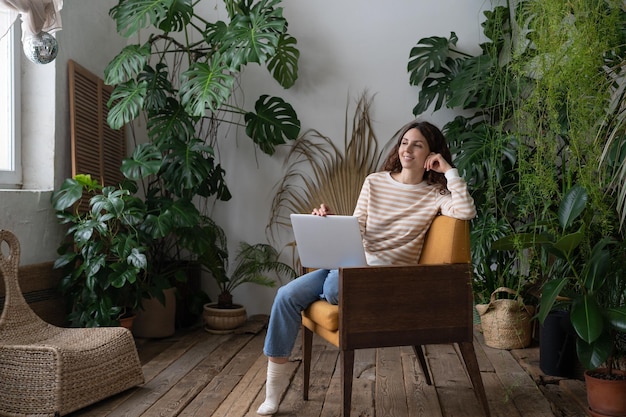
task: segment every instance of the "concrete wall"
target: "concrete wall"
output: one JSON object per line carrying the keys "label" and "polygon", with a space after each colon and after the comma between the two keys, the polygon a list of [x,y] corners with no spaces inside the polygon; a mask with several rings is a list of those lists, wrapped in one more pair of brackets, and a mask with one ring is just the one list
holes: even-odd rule
{"label": "concrete wall", "polygon": [[[375,96],[372,114],[378,139],[385,142],[403,124],[411,119],[418,91],[408,84],[407,62],[410,50],[420,38],[435,35],[448,37],[453,30],[458,34],[460,48],[477,52],[481,36],[482,8],[492,8],[482,0],[390,0],[293,1],[285,0],[283,5],[290,32],[297,40],[301,55],[298,81],[292,89],[284,90],[262,71],[252,67],[247,69],[242,80],[244,106],[251,109],[260,92],[280,96],[292,104],[299,114],[303,130],[313,127],[342,144],[344,136],[344,117],[347,102],[352,103],[365,89]],[[26,61],[23,70],[28,93],[23,100],[23,114],[47,115],[43,124],[34,116],[25,119],[24,146],[30,148],[35,162],[25,167],[30,191],[0,191],[0,227],[15,231],[22,243],[22,264],[42,262],[55,259],[57,246],[64,232],[57,224],[49,203],[51,190],[70,174],[67,60],[72,59],[96,74],[102,74],[107,63],[124,46],[124,40],[117,36],[107,10],[117,3],[112,0],[65,0],[62,12],[63,30],[57,33],[60,49],[56,61],[43,68]],[[283,159],[287,149],[280,149],[272,159],[256,151],[243,132],[232,129],[219,149],[233,200],[215,205],[214,218],[225,228],[233,251],[240,241],[252,243],[264,241],[274,186],[283,176]],[[244,285],[235,292],[236,301],[246,304],[249,314],[268,313],[276,290]],[[452,112],[442,111],[425,117],[441,126],[452,117]],[[221,0],[206,0],[207,16],[220,8]],[[208,282],[204,286],[213,291],[212,283]]]}

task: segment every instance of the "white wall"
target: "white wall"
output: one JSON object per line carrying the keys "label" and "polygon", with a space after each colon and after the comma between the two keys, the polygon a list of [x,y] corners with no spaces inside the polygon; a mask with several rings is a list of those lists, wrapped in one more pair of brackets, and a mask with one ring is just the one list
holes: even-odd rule
{"label": "white wall", "polygon": [[[460,49],[477,51],[481,36],[482,8],[492,8],[485,0],[344,0],[338,1],[326,0],[306,1],[283,0],[284,13],[290,24],[289,31],[297,39],[300,52],[299,79],[292,89],[284,90],[262,71],[249,67],[242,81],[247,108],[252,108],[255,99],[262,93],[280,96],[292,104],[298,113],[304,130],[314,128],[342,143],[344,135],[343,124],[347,99],[353,101],[364,89],[375,95],[372,115],[379,140],[386,141],[402,125],[412,118],[411,112],[417,98],[417,89],[409,86],[406,68],[410,50],[420,38],[436,35],[448,37],[453,30],[458,34]],[[112,0],[65,0],[62,12],[63,30],[57,33],[60,49],[54,66],[56,94],[30,94],[25,105],[53,106],[57,109],[53,124],[55,142],[48,161],[48,181],[56,187],[70,174],[69,147],[69,123],[67,89],[67,60],[71,58],[95,73],[102,74],[107,63],[125,44],[118,36],[107,11],[117,2]],[[265,233],[274,187],[283,174],[283,158],[287,149],[280,149],[272,159],[256,151],[242,131],[231,131],[238,137],[221,143],[220,153],[233,199],[216,205],[214,217],[225,228],[233,251],[241,240],[251,243],[265,241]],[[62,236],[49,204],[50,190],[44,192],[0,191],[0,227],[15,231],[22,243],[22,264],[54,260],[56,248]],[[244,285],[235,292],[236,301],[245,303],[249,314],[268,313],[276,290]],[[441,127],[453,115],[445,111],[425,116]],[[220,0],[206,0],[207,16],[213,13]],[[24,122],[35,124],[37,119]]]}

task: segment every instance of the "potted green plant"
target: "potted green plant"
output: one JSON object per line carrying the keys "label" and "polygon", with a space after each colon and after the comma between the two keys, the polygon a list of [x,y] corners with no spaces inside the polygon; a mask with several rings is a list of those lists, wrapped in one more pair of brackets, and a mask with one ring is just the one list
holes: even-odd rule
{"label": "potted green plant", "polygon": [[[88,175],[78,175],[73,179],[66,179],[60,189],[52,194],[52,204],[61,223],[69,225],[65,240],[59,248],[59,257],[55,263],[55,268],[66,268],[67,272],[61,282],[61,290],[71,303],[68,317],[72,325],[89,327],[118,325],[121,317],[132,313],[140,305],[147,269],[146,247],[141,244],[144,240],[139,226],[145,215],[145,207],[142,200],[133,195],[133,183],[128,183],[118,188],[101,186]],[[83,200],[88,201],[88,209],[79,209]]]}
{"label": "potted green plant", "polygon": [[252,245],[244,242],[240,243],[236,257],[234,270],[229,275],[229,258],[226,235],[218,225],[213,223],[209,237],[212,242],[211,248],[199,256],[199,261],[203,268],[214,280],[219,290],[217,302],[204,304],[203,316],[207,331],[216,332],[228,332],[244,323],[247,317],[245,306],[233,302],[233,291],[241,285],[248,283],[270,287],[274,286],[276,282],[276,276],[292,279],[296,276],[295,270],[288,265],[280,261],[278,251],[269,244],[259,243]]}
{"label": "potted green plant", "polygon": [[481,54],[473,56],[457,47],[458,38],[453,31],[449,38],[433,37],[421,39],[410,52],[408,67],[411,84],[420,86],[419,98],[413,112],[418,115],[430,108],[438,109],[444,106],[466,111],[445,126],[446,137],[450,140],[458,169],[464,171],[479,212],[472,226],[472,250],[477,298],[484,299],[497,287],[527,288],[531,291],[541,283],[539,253],[532,251],[497,251],[492,246],[499,238],[520,232],[519,228],[533,222],[542,223],[544,214],[554,210],[554,201],[558,201],[571,184],[579,182],[587,188],[598,217],[597,225],[613,222],[612,199],[606,199],[603,166],[599,170],[598,158],[604,142],[613,135],[606,128],[619,126],[619,96],[609,107],[609,91],[617,88],[617,97],[622,90],[618,88],[622,75],[624,14],[620,4],[607,2],[598,7],[588,2],[564,3],[558,0],[525,0],[516,3],[508,2],[485,12],[486,19],[482,24],[487,41],[480,44]]}
{"label": "potted green plant", "polygon": [[[612,409],[615,400],[625,407],[626,389],[626,371],[613,369],[614,358],[619,347],[618,343],[626,332],[626,271],[624,267],[624,245],[608,238],[601,238],[587,251],[580,246],[585,240],[585,222],[576,222],[585,211],[588,199],[586,190],[576,184],[566,194],[559,208],[558,217],[561,233],[557,235],[544,234],[538,241],[547,253],[554,258],[553,269],[559,271],[543,285],[541,297],[539,318],[540,322],[544,321],[560,296],[560,305],[568,308],[571,323],[576,335],[576,350],[580,361],[587,370],[585,374],[589,403],[592,410],[600,415],[626,415],[626,407],[619,410]],[[595,383],[603,383],[602,380],[609,380],[611,385],[622,385],[618,389],[619,395],[597,400],[595,396],[606,392],[609,388],[595,389]]]}
{"label": "potted green plant", "polygon": [[112,60],[105,70],[105,83],[116,86],[110,101],[108,122],[114,129],[129,125],[142,116],[146,118],[147,140],[135,138],[140,143],[121,168],[125,177],[138,182],[146,209],[143,226],[149,275],[162,277],[175,284],[181,280],[180,265],[196,259],[208,249],[205,234],[207,214],[198,209],[210,199],[229,200],[231,196],[215,152],[221,123],[245,126],[245,132],[264,153],[273,154],[276,146],[296,138],[301,126],[293,107],[280,98],[263,95],[256,101],[253,112],[236,106],[237,79],[248,64],[263,64],[282,87],[290,88],[297,78],[298,51],[295,38],[289,35],[279,0],[241,1],[227,0],[223,2],[228,19],[211,21],[196,9],[197,4],[189,0],[173,1],[120,0],[110,11],[120,34],[131,39],[142,33],[146,33],[145,43],[130,43]]}
{"label": "potted green plant", "polygon": [[196,260],[208,247],[204,232],[207,215],[198,209],[206,199],[229,200],[231,196],[224,179],[224,172],[214,152],[220,123],[245,125],[245,132],[264,153],[273,154],[276,146],[297,137],[301,125],[293,108],[280,98],[263,95],[256,101],[254,111],[247,111],[233,104],[239,76],[248,63],[265,65],[280,85],[286,88],[292,86],[297,77],[298,52],[295,39],[289,35],[279,0],[243,1],[224,0],[228,19],[211,22],[195,11],[196,4],[189,0],[173,1],[121,0],[110,12],[121,35],[131,38],[143,31],[148,34],[146,42],[127,45],[110,63],[105,70],[105,83],[116,86],[109,103],[108,124],[114,128],[124,128],[143,115],[147,119],[147,138],[135,137],[136,145],[131,157],[124,161],[121,169],[128,183],[137,184],[137,189],[125,190],[123,184],[114,189],[142,206],[141,221],[137,228],[137,245],[147,259],[146,274],[150,281],[142,295],[164,300],[163,290],[187,279],[180,273],[179,264]]}
{"label": "potted green plant", "polygon": [[[624,152],[623,69],[625,16],[622,3],[563,2],[558,0],[524,0],[488,10],[483,25],[488,42],[481,44],[481,55],[473,56],[456,48],[457,37],[453,32],[449,38],[432,37],[421,39],[411,51],[408,67],[412,84],[420,86],[419,100],[414,110],[416,115],[432,107],[463,108],[466,112],[444,127],[455,151],[457,166],[473,181],[469,184],[479,210],[472,232],[472,253],[479,299],[512,272],[519,281],[517,287],[541,288],[542,323],[557,296],[568,297],[563,305],[573,314],[569,321],[577,326],[578,353],[590,367],[607,358],[608,337],[615,328],[615,310],[623,308],[623,276],[616,275],[620,268],[612,266],[604,277],[597,268],[605,258],[615,259],[624,240],[620,232],[624,218]],[[581,199],[583,194],[572,190],[572,184],[580,184],[589,203],[583,220],[570,211],[571,218],[564,218],[556,211],[577,193]],[[581,315],[596,320],[584,330]],[[611,193],[617,197],[622,224],[615,214],[616,198],[607,198]],[[511,236],[504,247],[496,247]],[[583,228],[570,231],[574,224]],[[551,286],[564,285],[560,290]]]}

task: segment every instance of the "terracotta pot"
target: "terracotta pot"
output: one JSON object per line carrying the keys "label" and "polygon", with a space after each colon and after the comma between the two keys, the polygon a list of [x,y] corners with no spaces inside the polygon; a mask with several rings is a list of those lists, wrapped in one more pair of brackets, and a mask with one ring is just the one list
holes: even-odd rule
{"label": "terracotta pot", "polygon": [[133,327],[133,324],[136,317],[134,314],[129,316],[120,318],[120,326],[128,329],[132,331]]}
{"label": "terracotta pot", "polygon": [[204,305],[203,318],[206,330],[210,332],[220,333],[222,332],[226,333],[232,331],[247,321],[247,314],[245,309],[242,305],[234,304],[235,308],[227,309],[217,308],[217,303],[209,303]]}
{"label": "terracotta pot", "polygon": [[[588,402],[592,415],[599,416],[626,417],[626,379],[616,380],[611,380],[592,377],[589,372],[599,372],[606,373],[607,369],[597,369],[597,370],[585,372],[585,381],[586,385]],[[626,371],[617,370],[613,370],[613,373],[626,376]]]}
{"label": "terracotta pot", "polygon": [[142,303],[142,309],[138,310],[136,318],[133,325],[133,333],[136,337],[145,338],[160,338],[172,336],[175,332],[176,304],[176,288],[171,288],[163,291],[165,296],[165,306],[157,298],[144,299]]}

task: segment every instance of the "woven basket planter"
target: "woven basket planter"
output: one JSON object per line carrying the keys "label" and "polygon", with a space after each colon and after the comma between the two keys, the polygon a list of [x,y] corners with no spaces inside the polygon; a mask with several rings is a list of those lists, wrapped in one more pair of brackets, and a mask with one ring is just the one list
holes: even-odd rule
{"label": "woven basket planter", "polygon": [[492,292],[489,304],[476,304],[476,309],[480,316],[484,339],[487,346],[500,349],[515,349],[524,348],[530,345],[531,341],[531,321],[534,311],[534,307],[524,305],[521,300],[505,299],[496,299],[496,295],[501,292],[505,292],[513,295],[517,295],[516,291],[505,287],[501,287]]}
{"label": "woven basket planter", "polygon": [[213,333],[229,333],[246,322],[247,318],[247,314],[245,309],[242,305],[234,304],[235,308],[223,309],[225,308],[217,308],[217,303],[204,304],[203,313],[203,318],[206,330]]}

